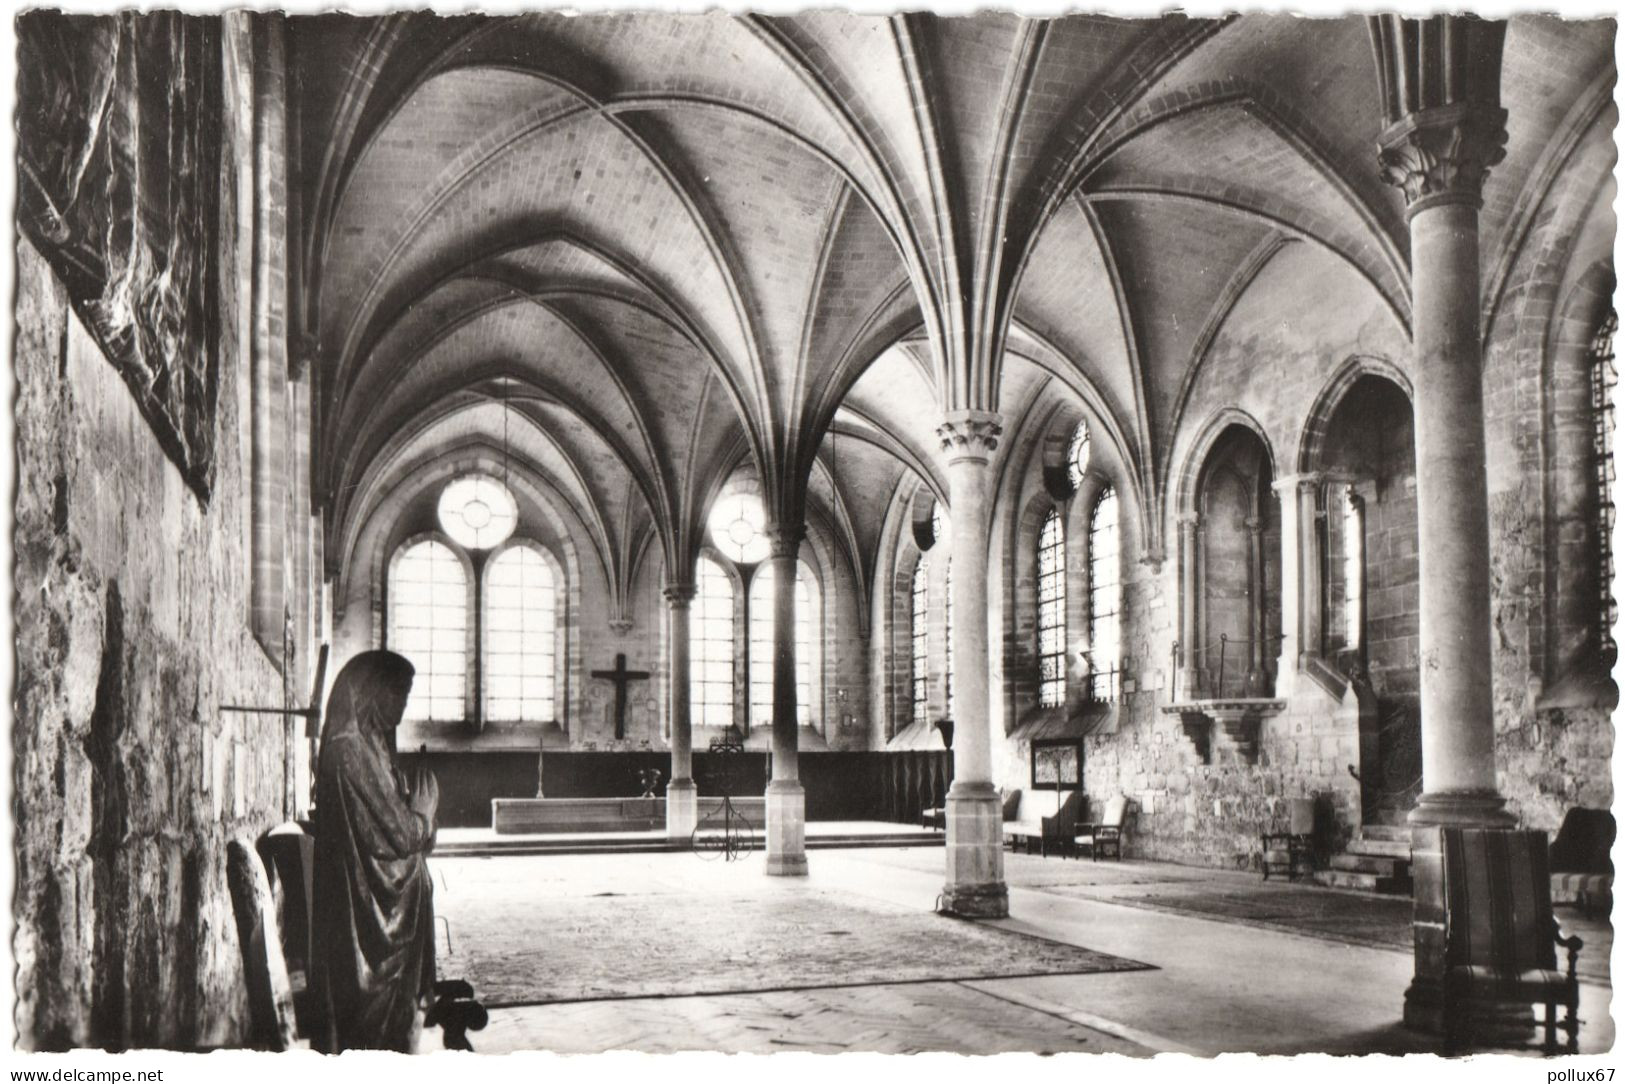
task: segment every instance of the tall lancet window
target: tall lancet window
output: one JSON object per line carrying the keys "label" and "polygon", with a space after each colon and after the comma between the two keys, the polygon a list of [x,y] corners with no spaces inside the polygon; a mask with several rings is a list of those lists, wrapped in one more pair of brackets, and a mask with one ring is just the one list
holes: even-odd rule
{"label": "tall lancet window", "polygon": [[[774,573],[770,567],[762,566],[755,574],[750,593],[750,688],[751,721],[753,725],[771,725],[773,710],[773,667],[774,655],[773,618]],[[794,608],[793,639],[795,647],[796,715],[799,724],[810,722],[810,685],[812,644],[810,615],[811,601],[806,579],[798,562],[794,591]]]}
{"label": "tall lancet window", "polygon": [[928,672],[928,560],[922,555],[916,564],[911,584],[911,681],[912,716],[916,722],[925,722],[927,711]]}
{"label": "tall lancet window", "polygon": [[1345,640],[1350,650],[1358,650],[1364,639],[1364,586],[1365,574],[1363,501],[1352,486],[1347,486],[1344,493],[1343,528],[1343,559]]}
{"label": "tall lancet window", "polygon": [[1064,703],[1066,690],[1066,605],[1064,532],[1058,511],[1051,507],[1045,518],[1039,535],[1037,551],[1037,619],[1040,676],[1039,697],[1041,706],[1054,707]]}
{"label": "tall lancet window", "polygon": [[710,559],[700,558],[697,567],[696,595],[691,613],[691,671],[690,678],[692,719],[698,726],[726,727],[733,723],[735,615],[734,582],[723,569]]}
{"label": "tall lancet window", "polygon": [[522,544],[505,549],[490,562],[485,573],[484,613],[485,717],[487,721],[552,721],[556,719],[555,699],[556,586],[552,570],[537,550]]}
{"label": "tall lancet window", "polygon": [[390,567],[388,590],[389,604],[389,648],[410,659],[416,672],[405,715],[410,720],[464,720],[467,675],[469,594],[467,576],[462,562],[448,546],[431,538],[411,544],[399,552]]}
{"label": "tall lancet window", "polygon": [[1089,550],[1090,608],[1089,612],[1090,670],[1090,697],[1103,702],[1115,701],[1118,697],[1121,642],[1119,619],[1120,611],[1119,525],[1118,500],[1113,487],[1106,487],[1098,497],[1090,521]]}
{"label": "tall lancet window", "polygon": [[1618,614],[1613,589],[1614,566],[1612,540],[1616,512],[1612,494],[1615,475],[1613,442],[1614,420],[1613,398],[1618,379],[1613,340],[1617,327],[1617,313],[1609,312],[1594,337],[1591,349],[1591,399],[1593,423],[1593,467],[1597,490],[1595,530],[1597,534],[1599,611],[1600,627],[1598,641],[1605,657],[1612,660],[1617,650],[1611,631]]}

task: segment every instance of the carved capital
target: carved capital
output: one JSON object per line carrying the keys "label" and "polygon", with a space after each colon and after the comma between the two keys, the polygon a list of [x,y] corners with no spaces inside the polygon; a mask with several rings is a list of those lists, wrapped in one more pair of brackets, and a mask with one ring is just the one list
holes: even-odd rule
{"label": "carved capital", "polygon": [[805,527],[798,525],[771,525],[763,531],[770,544],[770,558],[776,559],[796,558],[805,535]]}
{"label": "carved capital", "polygon": [[671,609],[678,610],[686,610],[696,595],[696,586],[691,583],[669,583],[663,587],[662,594]]}
{"label": "carved capital", "polygon": [[944,452],[948,453],[950,459],[971,458],[985,460],[995,451],[1002,431],[1002,418],[996,413],[974,410],[950,411],[937,431]]}
{"label": "carved capital", "polygon": [[1275,479],[1272,483],[1272,488],[1279,494],[1312,494],[1328,478],[1324,472],[1313,471],[1292,475],[1284,475]]}
{"label": "carved capital", "polygon": [[1491,168],[1506,156],[1506,110],[1466,102],[1420,110],[1390,127],[1380,139],[1379,160],[1384,181],[1402,189],[1411,215],[1430,206],[1453,203],[1481,206],[1483,185]]}
{"label": "carved capital", "polygon": [[627,636],[631,631],[634,624],[633,620],[629,618],[613,618],[608,621],[608,626],[610,630],[619,636]]}

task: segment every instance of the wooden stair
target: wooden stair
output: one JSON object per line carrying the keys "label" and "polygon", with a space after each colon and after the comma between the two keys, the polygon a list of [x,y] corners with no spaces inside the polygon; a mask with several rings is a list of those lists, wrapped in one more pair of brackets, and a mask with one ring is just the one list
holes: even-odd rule
{"label": "wooden stair", "polygon": [[1409,895],[1411,891],[1410,861],[1411,851],[1410,831],[1405,827],[1382,825],[1365,825],[1343,853],[1333,856],[1330,869],[1316,870],[1312,875],[1314,882],[1330,887],[1389,895]]}

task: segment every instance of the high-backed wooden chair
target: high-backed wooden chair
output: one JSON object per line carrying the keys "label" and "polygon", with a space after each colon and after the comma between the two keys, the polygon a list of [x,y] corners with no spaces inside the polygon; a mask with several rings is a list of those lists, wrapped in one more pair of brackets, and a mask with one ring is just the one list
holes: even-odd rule
{"label": "high-backed wooden chair", "polygon": [[1266,832],[1261,835],[1262,858],[1261,863],[1263,879],[1267,880],[1272,872],[1286,872],[1289,881],[1294,881],[1301,867],[1306,864],[1313,870],[1315,821],[1314,802],[1312,798],[1288,798],[1289,823],[1285,832]]}
{"label": "high-backed wooden chair", "polygon": [[1088,849],[1092,859],[1097,860],[1104,852],[1121,861],[1121,851],[1122,833],[1128,810],[1128,798],[1119,794],[1106,803],[1104,814],[1100,822],[1081,825],[1075,830],[1075,847]]}
{"label": "high-backed wooden chair", "polygon": [[256,1048],[277,1051],[291,1050],[298,1043],[292,992],[285,963],[270,884],[257,851],[243,840],[230,840],[227,846],[227,879],[233,907],[248,994],[251,1033],[250,1041]]}
{"label": "high-backed wooden chair", "polygon": [[[1552,913],[1546,837],[1543,832],[1496,829],[1445,828],[1441,830],[1445,888],[1446,967],[1442,986],[1446,1036],[1454,1044],[1469,1038],[1474,1004],[1541,1005],[1545,1008],[1543,1050],[1549,1054],[1558,1052],[1557,1031],[1560,1025],[1567,1034],[1567,1052],[1577,1052],[1578,1008],[1577,956],[1583,944],[1578,937],[1564,937]],[[1567,971],[1558,970],[1555,948],[1560,945],[1567,950]],[[1557,1022],[1557,1007],[1566,1009],[1563,1024]]]}
{"label": "high-backed wooden chair", "polygon": [[1086,800],[1081,791],[1070,791],[1054,814],[1041,817],[1040,850],[1045,856],[1052,848],[1064,854],[1072,849],[1078,824],[1085,819]]}
{"label": "high-backed wooden chair", "polygon": [[281,945],[292,992],[297,1022],[302,1033],[309,1034],[315,1021],[309,977],[313,953],[313,912],[314,837],[297,822],[287,822],[271,829],[258,840],[257,848],[276,903]]}

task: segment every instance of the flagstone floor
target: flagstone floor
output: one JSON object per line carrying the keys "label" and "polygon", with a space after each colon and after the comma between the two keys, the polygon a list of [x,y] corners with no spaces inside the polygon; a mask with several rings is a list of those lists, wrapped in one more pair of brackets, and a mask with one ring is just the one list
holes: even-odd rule
{"label": "flagstone floor", "polygon": [[[955,1052],[1268,1053],[1407,1053],[1434,1049],[1429,1038],[1409,1032],[1397,1022],[1412,967],[1389,902],[1355,894],[1258,881],[1245,875],[1144,862],[1103,863],[1008,855],[1011,916],[992,926],[1151,965],[1153,969],[1003,978],[968,978],[911,968],[907,981],[877,981],[872,973],[778,990],[735,976],[721,987],[696,981],[703,994],[586,1000],[493,1009],[490,1027],[472,1037],[479,1051],[544,1050],[566,1053],[636,1050]],[[528,901],[595,898],[611,917],[621,908],[641,925],[635,942],[644,954],[663,941],[684,946],[684,958],[704,961],[707,946],[724,956],[747,909],[717,904],[775,900],[807,909],[832,896],[881,913],[910,907],[928,913],[942,884],[942,849],[813,851],[807,879],[766,878],[760,852],[732,865],[678,853],[432,859],[444,929],[493,942],[536,934],[520,920]],[[1582,988],[1582,1052],[1608,1051],[1614,1043],[1606,969],[1592,961]],[[588,937],[587,924],[564,924],[545,933],[570,967],[592,966],[570,939]],[[459,892],[465,900],[495,879],[503,884],[500,903],[489,897],[476,927],[459,917]],[[1581,924],[1591,960],[1606,961],[1612,941],[1606,922]],[[592,951],[604,952],[602,922],[593,922]],[[503,923],[501,908],[513,908],[513,923]],[[1570,927],[1577,916],[1565,909],[1559,916]]]}

